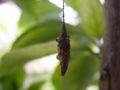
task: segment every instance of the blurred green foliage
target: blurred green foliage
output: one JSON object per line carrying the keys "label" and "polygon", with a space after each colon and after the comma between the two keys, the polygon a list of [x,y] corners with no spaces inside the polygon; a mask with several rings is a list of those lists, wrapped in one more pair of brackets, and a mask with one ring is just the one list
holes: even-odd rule
{"label": "blurred green foliage", "polygon": [[[41,58],[41,57],[57,53],[57,45],[55,41],[56,37],[60,36],[61,24],[61,20],[59,16],[60,11],[61,13],[61,8],[58,7],[51,3],[47,0],[13,0],[22,10],[22,14],[20,19],[19,22],[18,32],[21,32],[20,36],[16,38],[15,42],[14,42],[10,51],[4,55],[5,56],[1,55],[0,70],[0,87],[2,87],[0,90],[24,90],[23,87],[24,81],[27,75],[23,67],[28,62],[37,58]],[[97,79],[95,76],[100,70],[100,58],[101,52],[97,52],[99,53],[94,52],[94,47],[96,47],[101,51],[101,47],[98,43],[102,37],[103,27],[103,7],[100,2],[99,0],[66,0],[67,5],[68,5],[78,12],[78,16],[82,21],[79,25],[75,26],[68,24],[66,25],[70,36],[71,42],[71,58],[69,67],[67,72],[65,76],[63,77],[60,76],[60,69],[59,65],[55,70],[54,73],[49,75],[50,79],[51,80],[48,80],[44,79],[38,82],[36,82],[32,84],[28,87],[28,90],[42,90],[42,88],[47,81],[53,84],[54,88],[54,90],[85,90],[88,86],[93,85],[98,85],[99,76]],[[42,78],[40,74],[39,77],[41,77]]]}

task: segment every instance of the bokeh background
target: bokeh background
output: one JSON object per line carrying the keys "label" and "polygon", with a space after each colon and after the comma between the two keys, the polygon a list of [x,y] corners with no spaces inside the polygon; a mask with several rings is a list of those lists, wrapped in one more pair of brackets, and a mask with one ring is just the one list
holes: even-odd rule
{"label": "bokeh background", "polygon": [[69,34],[71,43],[71,57],[70,62],[67,73],[64,77],[60,76],[60,67],[59,62],[56,58],[57,50],[57,44],[55,40],[60,35],[62,23],[62,0],[0,0],[0,90],[98,90],[99,84],[100,69],[101,57],[101,50],[103,42],[102,38],[104,26],[103,27],[104,22],[103,17],[104,16],[103,11],[104,0],[65,0],[65,19],[67,30]]}

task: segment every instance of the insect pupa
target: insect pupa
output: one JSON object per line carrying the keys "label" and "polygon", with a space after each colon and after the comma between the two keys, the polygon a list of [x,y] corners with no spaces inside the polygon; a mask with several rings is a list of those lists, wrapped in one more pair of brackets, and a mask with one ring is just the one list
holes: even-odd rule
{"label": "insect pupa", "polygon": [[61,34],[56,40],[58,43],[58,53],[57,58],[60,62],[61,68],[61,75],[64,76],[67,70],[70,57],[70,42],[68,34],[66,29],[64,15],[64,0],[63,1],[63,20],[62,24],[63,22],[62,26],[62,30]]}

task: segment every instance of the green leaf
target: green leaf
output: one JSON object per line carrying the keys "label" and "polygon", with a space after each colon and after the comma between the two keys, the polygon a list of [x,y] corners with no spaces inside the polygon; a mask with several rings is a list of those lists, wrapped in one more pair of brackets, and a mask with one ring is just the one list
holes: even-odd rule
{"label": "green leaf", "polygon": [[94,56],[90,54],[92,53],[86,52],[81,52],[77,53],[75,56],[74,54],[74,58],[71,58],[71,61],[67,72],[65,76],[63,77],[60,76],[60,73],[59,68],[57,68],[53,76],[53,84],[54,84],[56,88],[55,90],[85,90],[88,85],[92,84],[92,83],[94,79],[94,75],[97,74],[95,73],[99,71],[99,68],[100,64],[99,66],[100,61]]}
{"label": "green leaf", "polygon": [[10,49],[0,49],[0,64],[1,62],[1,57],[6,54],[9,50]]}
{"label": "green leaf", "polygon": [[19,22],[19,28],[20,32],[22,29],[22,31],[26,30],[32,26],[33,26],[39,23],[40,22],[44,21],[51,18],[59,18],[59,14],[61,9],[57,7],[53,4],[51,3],[47,0],[13,0],[22,10],[22,14],[20,19]]}
{"label": "green leaf", "polygon": [[24,11],[24,13],[23,11],[18,24],[18,29],[20,32],[24,32],[29,28],[34,25],[38,23],[37,22],[34,18],[33,16],[32,16],[28,13]]}
{"label": "green leaf", "polygon": [[[57,52],[57,43],[54,41],[50,41],[52,42],[49,42],[37,44],[23,48],[19,49],[12,50],[8,53],[6,54],[2,57],[2,61],[0,65],[0,70],[1,74],[0,72],[0,77],[8,73],[12,72],[18,68],[19,66],[23,65],[27,62],[34,59],[49,55]],[[79,46],[79,43],[73,40],[71,40],[71,50],[78,50],[78,47],[80,50]],[[83,50],[86,49],[85,47]]]}
{"label": "green leaf", "polygon": [[51,13],[46,14],[48,15],[43,15],[38,18],[40,19],[36,19],[28,13],[24,11],[21,16],[20,20],[19,21],[19,30],[23,32],[24,32],[30,28],[35,26],[36,25],[37,25],[41,23],[45,23],[46,21],[53,20],[60,20],[59,13],[55,12]]}
{"label": "green leaf", "polygon": [[25,64],[27,62],[34,59],[42,57],[48,55],[52,54],[57,52],[56,48],[57,50],[57,47],[56,42],[45,42],[47,43],[39,44],[35,45],[20,49],[14,50],[12,50],[8,53],[2,57],[2,61],[0,67],[0,76],[1,76],[9,72],[15,71],[13,70],[20,66]]}
{"label": "green leaf", "polygon": [[[48,20],[43,23],[39,23],[29,29],[18,38],[17,39],[14,43],[13,45],[13,49],[20,48],[21,48],[35,44],[40,43],[49,42],[47,41],[55,40],[58,36],[59,38],[59,36],[61,32],[61,28],[62,22],[58,20]],[[75,36],[73,35],[77,36],[78,34],[81,35],[83,34],[82,30],[80,31],[79,32],[79,27],[75,26],[77,27],[69,26],[71,25],[66,25],[68,31],[70,35],[70,37]]]}
{"label": "green leaf", "polygon": [[74,0],[74,4],[71,0],[66,0],[68,4],[69,4],[78,11],[79,14],[82,19],[82,21],[83,27],[87,34],[90,36],[98,38],[101,38],[103,34],[103,14],[104,16],[103,11],[103,7],[100,2],[100,0]]}
{"label": "green leaf", "polygon": [[24,67],[20,67],[16,70],[15,71],[13,74],[15,74],[11,76],[13,76],[13,80],[15,80],[16,85],[17,83],[17,88],[21,88],[22,87],[26,77],[26,73]]}
{"label": "green leaf", "polygon": [[25,79],[26,74],[24,68],[23,67],[21,68],[20,66],[20,68],[13,72],[14,73],[10,73],[6,75],[5,75],[1,78],[0,79],[0,83],[2,83],[2,87],[3,89],[1,90],[19,90],[23,85],[23,83]]}
{"label": "green leaf", "polygon": [[41,81],[39,82],[33,83],[29,88],[28,90],[41,90],[41,87],[44,85],[45,81]]}
{"label": "green leaf", "polygon": [[55,40],[58,35],[59,35],[61,26],[61,22],[56,20],[51,20],[46,22],[38,24],[37,24],[33,27],[25,31],[27,32],[24,33],[18,38],[17,39],[14,43],[13,45],[13,49],[17,48],[21,48],[24,47],[38,43],[43,43],[48,41]]}
{"label": "green leaf", "polygon": [[72,8],[78,11],[80,11],[80,5],[81,1],[84,2],[83,0],[73,0],[75,1],[71,0],[65,0],[68,5],[72,6]]}
{"label": "green leaf", "polygon": [[13,0],[23,11],[27,12],[35,18],[38,19],[36,18],[40,18],[40,16],[43,16],[48,14],[49,13],[58,12],[61,10],[53,4],[51,3],[47,0]]}

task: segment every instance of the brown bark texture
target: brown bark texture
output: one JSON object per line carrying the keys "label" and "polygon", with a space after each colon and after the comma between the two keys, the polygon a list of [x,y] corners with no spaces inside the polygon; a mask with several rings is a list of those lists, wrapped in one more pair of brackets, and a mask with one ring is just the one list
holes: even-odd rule
{"label": "brown bark texture", "polygon": [[103,56],[101,68],[100,85],[100,90],[120,90],[120,0],[105,0],[105,24],[104,39],[103,52]]}

